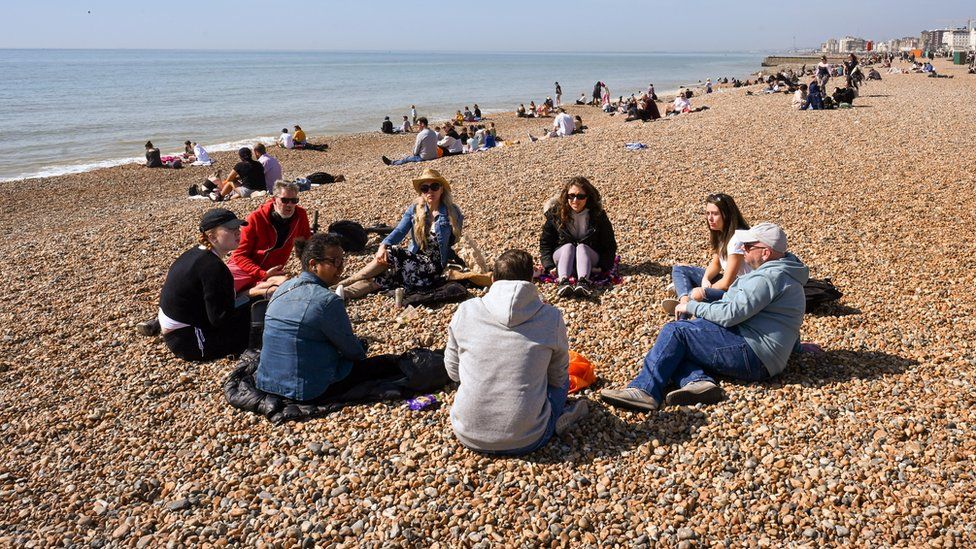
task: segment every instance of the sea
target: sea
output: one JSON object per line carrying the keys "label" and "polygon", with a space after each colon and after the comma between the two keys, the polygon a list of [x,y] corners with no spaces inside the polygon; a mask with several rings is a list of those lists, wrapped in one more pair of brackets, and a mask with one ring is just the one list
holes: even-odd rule
{"label": "sea", "polygon": [[758,69],[764,53],[463,53],[306,51],[292,52],[157,50],[56,50],[0,49],[0,181],[68,174],[144,160],[144,141],[151,140],[165,154],[181,152],[184,140],[198,142],[210,151],[233,150],[260,140],[270,142],[285,128],[299,123],[309,136],[329,136],[378,130],[385,115],[397,124],[414,104],[419,114],[434,121],[449,118],[458,110],[478,104],[484,114],[514,110],[520,103],[539,102],[554,94],[554,82],[561,83],[563,102],[573,102],[583,92],[589,97],[596,81],[605,82],[614,98],[644,90],[653,82],[659,95],[722,76],[743,78]]}

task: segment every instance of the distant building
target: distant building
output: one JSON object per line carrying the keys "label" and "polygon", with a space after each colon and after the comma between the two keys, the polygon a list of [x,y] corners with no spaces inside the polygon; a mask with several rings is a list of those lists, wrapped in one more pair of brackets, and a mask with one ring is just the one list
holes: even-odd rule
{"label": "distant building", "polygon": [[944,40],[943,40],[946,30],[942,29],[936,30],[928,30],[920,32],[920,49],[931,51],[936,51],[943,48]]}
{"label": "distant building", "polygon": [[838,40],[834,39],[829,39],[821,45],[821,53],[840,53],[839,44]]}
{"label": "distant building", "polygon": [[952,52],[957,51],[967,51],[970,47],[971,28],[967,27],[962,28],[948,29],[944,32],[943,37],[942,49]]}
{"label": "distant building", "polygon": [[856,37],[846,36],[838,41],[839,43],[839,53],[846,53],[866,51],[867,47],[867,42],[865,39]]}

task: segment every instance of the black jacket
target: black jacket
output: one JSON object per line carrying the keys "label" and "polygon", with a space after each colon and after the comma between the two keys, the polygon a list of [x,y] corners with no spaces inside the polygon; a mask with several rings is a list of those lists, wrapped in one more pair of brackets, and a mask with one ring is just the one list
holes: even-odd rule
{"label": "black jacket", "polygon": [[591,209],[586,232],[582,239],[576,239],[566,227],[560,228],[558,207],[551,210],[545,214],[546,220],[542,230],[540,241],[540,253],[543,266],[547,272],[556,267],[553,257],[554,252],[560,247],[568,243],[579,244],[585,244],[595,251],[599,256],[598,265],[603,272],[607,272],[612,268],[616,254],[617,246],[612,225],[605,211],[594,214]]}

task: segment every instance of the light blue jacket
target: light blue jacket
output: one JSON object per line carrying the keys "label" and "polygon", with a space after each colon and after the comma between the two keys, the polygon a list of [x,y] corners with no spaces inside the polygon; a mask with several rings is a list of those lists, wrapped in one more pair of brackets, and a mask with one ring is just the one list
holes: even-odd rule
{"label": "light blue jacket", "polygon": [[737,327],[740,334],[759,358],[772,377],[781,373],[799,340],[799,331],[805,311],[805,295],[803,287],[809,277],[809,270],[796,256],[787,253],[785,257],[768,262],[748,274],[740,275],[721,299],[710,303],[688,301],[687,311],[694,316],[713,322],[724,327]]}
{"label": "light blue jacket", "polygon": [[[439,213],[434,229],[439,245],[442,268],[447,265],[452,256],[451,248],[454,243],[454,237],[450,223],[447,206],[442,203],[439,208]],[[408,249],[413,253],[418,253],[420,248],[414,238],[413,229],[413,224],[415,205],[411,204],[406,210],[400,222],[390,234],[383,240],[383,244],[389,246],[399,245],[409,232],[411,243]],[[463,216],[459,208],[455,206],[454,211],[458,224],[458,231],[462,231],[463,221]],[[427,220],[432,219],[429,214]]]}
{"label": "light blue jacket", "polygon": [[355,336],[343,302],[315,274],[304,272],[297,277],[283,283],[276,291],[267,308],[260,361],[255,376],[256,386],[261,390],[296,400],[302,401],[314,399],[326,391],[330,385],[347,377],[354,361],[366,359],[366,355],[361,343]]}

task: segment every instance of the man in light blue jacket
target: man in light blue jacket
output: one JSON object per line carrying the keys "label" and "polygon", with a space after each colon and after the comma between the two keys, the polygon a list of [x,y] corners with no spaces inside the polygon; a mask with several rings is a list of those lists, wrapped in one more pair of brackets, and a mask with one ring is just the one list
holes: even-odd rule
{"label": "man in light blue jacket", "polygon": [[[754,269],[751,273],[739,276],[722,299],[711,303],[692,301],[678,306],[675,312],[693,314],[697,319],[672,322],[663,327],[654,346],[645,357],[641,373],[623,390],[606,389],[601,392],[602,399],[616,406],[648,411],[658,409],[662,400],[671,405],[711,404],[723,399],[725,395],[710,375],[717,375],[745,381],[762,381],[783,372],[790,355],[799,344],[799,330],[805,310],[804,286],[809,276],[808,268],[795,256],[787,252],[787,237],[780,227],[771,223],[762,223],[748,230],[738,230],[735,237],[745,246],[745,262]],[[673,383],[679,387],[663,398],[665,389]]]}

